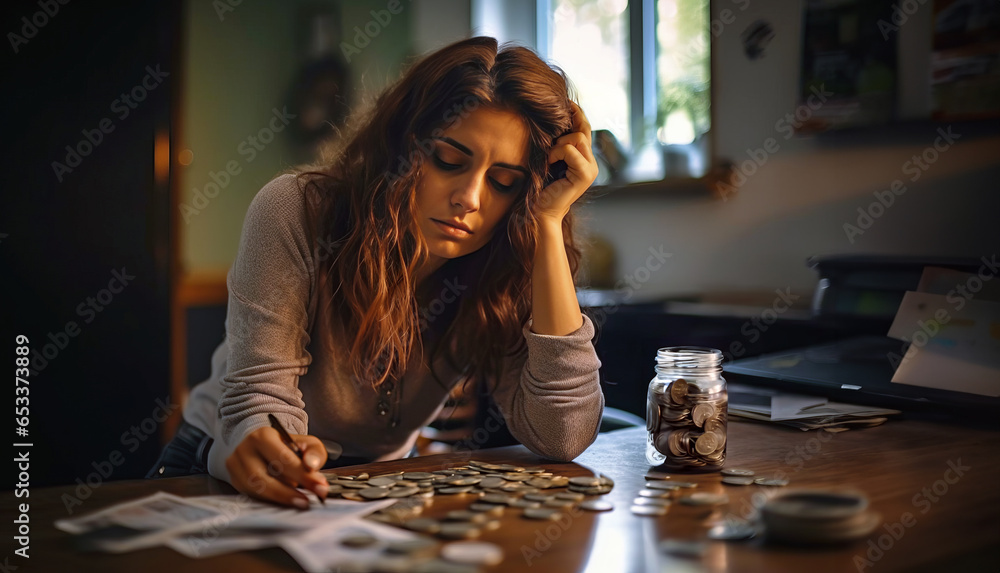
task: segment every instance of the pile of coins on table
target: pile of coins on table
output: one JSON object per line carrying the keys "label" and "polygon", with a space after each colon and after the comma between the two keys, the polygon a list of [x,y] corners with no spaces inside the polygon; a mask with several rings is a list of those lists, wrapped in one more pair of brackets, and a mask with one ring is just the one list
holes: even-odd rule
{"label": "pile of coins on table", "polygon": [[728,398],[724,386],[718,392],[702,393],[697,385],[690,384],[683,378],[677,378],[668,384],[651,387],[647,401],[647,427],[652,445],[667,458],[663,465],[672,469],[697,468],[708,470],[721,468],[725,464]]}
{"label": "pile of coins on table", "polygon": [[868,499],[863,493],[851,491],[809,490],[793,490],[770,499],[761,507],[760,515],[768,540],[797,544],[840,543],[868,536],[881,523],[881,515],[868,509]]}
{"label": "pile of coins on table", "polygon": [[[369,515],[368,519],[403,527],[416,532],[450,540],[466,540],[478,538],[483,532],[498,529],[501,524],[499,518],[509,509],[521,511],[521,518],[538,520],[556,520],[575,507],[590,511],[610,511],[614,506],[606,500],[587,496],[602,496],[611,492],[615,482],[605,476],[561,477],[539,467],[526,468],[508,464],[494,464],[470,460],[467,464],[428,472],[395,472],[372,476],[366,473],[349,476],[327,474],[330,495],[357,501],[375,500],[390,498],[399,500],[394,504]],[[474,498],[468,509],[451,511],[440,517],[421,517],[423,510],[432,503],[433,497],[441,495],[462,495]]]}

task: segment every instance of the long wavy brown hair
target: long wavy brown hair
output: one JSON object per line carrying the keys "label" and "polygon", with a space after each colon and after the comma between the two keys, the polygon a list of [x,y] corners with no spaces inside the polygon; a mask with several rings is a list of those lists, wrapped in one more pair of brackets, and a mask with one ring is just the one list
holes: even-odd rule
{"label": "long wavy brown hair", "polygon": [[[398,81],[381,94],[332,160],[297,171],[301,189],[313,198],[307,202],[316,237],[327,238],[323,247],[330,250],[317,274],[320,288],[329,292],[327,311],[343,326],[350,345],[349,364],[354,376],[377,387],[388,379],[400,377],[414,352],[422,352],[426,343],[432,343],[431,361],[441,351],[458,370],[477,380],[494,380],[503,374],[504,358],[523,350],[522,328],[530,317],[530,284],[536,240],[535,204],[546,181],[547,155],[555,138],[569,131],[572,125],[568,82],[562,72],[545,64],[531,49],[507,45],[500,48],[494,38],[476,37],[451,44],[420,59]],[[430,140],[479,107],[509,110],[522,117],[529,133],[529,177],[505,218],[500,222],[490,242],[477,252],[449,261],[418,286],[414,275],[430,254],[416,223],[414,191],[430,151]],[[580,253],[574,243],[572,214],[563,219],[565,246],[573,275],[578,269]],[[464,286],[454,304],[431,300],[449,280]]]}

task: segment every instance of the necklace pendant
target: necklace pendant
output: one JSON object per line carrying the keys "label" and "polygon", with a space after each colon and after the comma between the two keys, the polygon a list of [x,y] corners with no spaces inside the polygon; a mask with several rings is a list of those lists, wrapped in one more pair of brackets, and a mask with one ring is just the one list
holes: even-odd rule
{"label": "necklace pendant", "polygon": [[389,403],[384,400],[379,400],[377,407],[377,411],[378,415],[383,416],[387,415],[389,411]]}

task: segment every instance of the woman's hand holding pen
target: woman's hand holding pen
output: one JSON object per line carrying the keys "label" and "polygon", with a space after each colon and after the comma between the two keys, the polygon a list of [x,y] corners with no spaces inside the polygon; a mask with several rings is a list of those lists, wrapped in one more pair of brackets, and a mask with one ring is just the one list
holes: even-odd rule
{"label": "woman's hand holding pen", "polygon": [[225,462],[230,475],[230,483],[239,491],[255,498],[305,509],[309,504],[308,498],[295,488],[300,487],[314,492],[322,501],[328,495],[328,480],[318,471],[326,462],[327,450],[316,436],[291,434],[291,438],[302,453],[301,458],[284,442],[278,430],[273,427],[261,427],[247,435]]}

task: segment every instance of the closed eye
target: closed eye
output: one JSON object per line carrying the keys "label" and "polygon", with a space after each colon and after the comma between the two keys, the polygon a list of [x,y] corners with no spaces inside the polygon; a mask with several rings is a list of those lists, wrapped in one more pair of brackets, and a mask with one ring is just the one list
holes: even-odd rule
{"label": "closed eye", "polygon": [[502,193],[509,193],[515,190],[516,186],[516,183],[508,185],[501,184],[497,179],[490,178],[490,181],[496,190]]}
{"label": "closed eye", "polygon": [[446,171],[450,171],[458,169],[462,165],[451,163],[445,162],[441,157],[434,153],[433,160],[436,166],[441,169]]}

